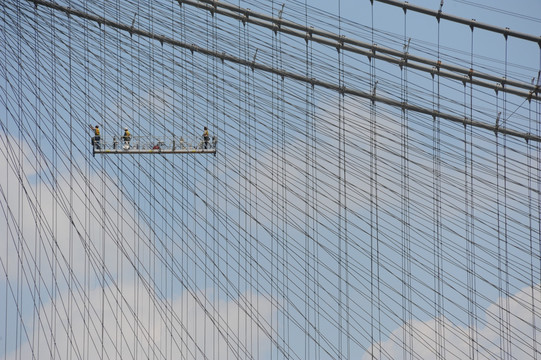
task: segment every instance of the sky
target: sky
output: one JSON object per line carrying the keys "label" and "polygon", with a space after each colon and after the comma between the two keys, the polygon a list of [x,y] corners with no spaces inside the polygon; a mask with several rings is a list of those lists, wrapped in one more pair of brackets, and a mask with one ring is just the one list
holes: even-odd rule
{"label": "sky", "polygon": [[[462,130],[443,124],[444,193],[442,238],[449,242],[440,248],[446,273],[438,280],[431,265],[422,262],[432,256],[433,217],[430,213],[432,177],[432,128],[411,114],[410,143],[412,249],[421,259],[409,258],[413,279],[401,273],[399,231],[401,145],[400,111],[378,106],[379,197],[381,256],[377,253],[381,282],[370,279],[375,253],[369,249],[373,225],[371,167],[370,104],[348,96],[341,100],[330,90],[314,89],[317,138],[306,144],[303,133],[306,87],[288,80],[281,88],[278,77],[236,69],[236,65],[212,63],[197,55],[183,54],[170,72],[164,65],[170,54],[160,46],[141,47],[155,55],[136,54],[142,65],[133,66],[133,54],[114,60],[115,32],[96,58],[69,58],[66,34],[58,34],[57,54],[43,50],[43,71],[17,65],[11,52],[4,50],[1,71],[2,107],[1,176],[2,281],[0,359],[26,359],[37,353],[39,358],[251,358],[335,358],[340,351],[352,358],[408,358],[403,337],[419,358],[432,359],[438,346],[446,351],[445,358],[462,358],[470,356],[472,332],[477,335],[479,358],[509,355],[532,359],[531,341],[515,342],[524,333],[528,341],[541,335],[531,324],[539,324],[540,295],[536,256],[531,254],[530,270],[520,260],[527,234],[528,210],[539,222],[539,209],[523,201],[538,183],[525,185],[537,150],[510,138],[506,188],[489,175],[500,169],[499,155],[493,160],[494,140],[481,131],[474,134],[478,169],[475,216],[477,283],[475,327],[468,323],[466,285],[460,233],[465,228],[461,188],[466,182],[461,155],[462,139],[455,136]],[[446,59],[463,64],[474,50],[473,63],[504,77],[505,71],[527,83],[541,70],[541,52],[538,45],[493,34],[444,21],[438,26],[436,19],[377,2],[343,1],[306,1],[315,11],[339,15],[363,25],[363,30],[329,17],[318,22],[328,30],[340,27],[348,37],[365,39],[372,23],[387,44],[402,44],[411,37],[410,48],[432,58],[438,42]],[[104,138],[128,122],[139,131],[159,132],[168,126],[152,125],[152,117],[213,117],[211,130],[219,128],[223,155],[209,159],[92,158],[84,141],[65,141],[97,118],[103,114]],[[527,33],[541,35],[540,1],[478,1],[446,0],[442,11]],[[505,292],[498,285],[494,261],[497,248],[489,241],[496,232],[500,196],[505,198],[510,224],[509,259],[519,265],[508,272]],[[509,95],[508,108],[501,97],[486,95],[474,100],[486,122],[503,110],[508,126],[525,127],[520,121],[528,117],[528,104]],[[18,39],[5,8],[0,37],[31,66],[36,61],[31,38],[18,49]],[[378,92],[393,97],[400,69],[377,62]],[[366,89],[361,81],[367,60],[352,59],[345,67],[352,77],[342,80],[347,87]],[[441,102],[459,114],[467,96],[442,79],[442,93],[450,99]],[[418,91],[421,104],[434,81],[410,72],[412,102]],[[324,69],[336,53],[314,45],[314,69]],[[303,71],[303,63],[295,65],[295,51],[305,45],[284,42],[283,62]],[[341,116],[346,120],[347,147],[341,148],[335,119]],[[180,95],[158,86],[181,73]],[[342,148],[347,155],[347,184],[339,179]],[[171,124],[195,136],[206,120],[183,126]],[[437,10],[441,1],[415,0],[409,3]],[[73,66],[73,91],[64,86],[69,62]],[[224,48],[237,51],[234,34],[223,39]],[[434,300],[445,301],[441,318],[435,316]],[[496,331],[502,324],[502,307],[507,311],[505,324],[514,332]],[[446,296],[434,296],[428,289],[445,286]],[[293,20],[303,17],[288,12],[290,4],[286,3],[283,18]],[[314,74],[331,82],[335,75],[321,71]],[[307,155],[317,160],[318,169],[307,167]],[[445,327],[444,345],[433,333]],[[262,48],[257,58],[266,61],[270,51]],[[344,237],[349,238],[345,249],[334,239]],[[17,126],[17,117],[25,119],[24,133]],[[414,284],[401,293],[404,278]],[[187,17],[194,29],[202,19]],[[99,35],[102,29],[94,24],[87,27]],[[349,198],[336,189],[347,185]],[[16,68],[26,76],[9,75]],[[313,151],[299,151],[296,142]],[[260,37],[249,46],[266,42]],[[217,75],[208,76],[209,65]],[[210,91],[208,83],[220,85]]]}

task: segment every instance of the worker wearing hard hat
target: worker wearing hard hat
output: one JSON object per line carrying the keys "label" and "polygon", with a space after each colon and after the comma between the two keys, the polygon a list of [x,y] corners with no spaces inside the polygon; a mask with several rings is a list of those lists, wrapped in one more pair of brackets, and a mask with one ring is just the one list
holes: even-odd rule
{"label": "worker wearing hard hat", "polygon": [[94,131],[94,136],[92,139],[92,144],[95,149],[100,149],[100,143],[101,139],[100,134],[100,130],[98,125],[95,125],[94,129],[90,124],[90,128]]}
{"label": "worker wearing hard hat", "polygon": [[129,133],[127,126],[124,130],[124,134],[122,137],[122,139],[124,142],[123,148],[125,149],[129,149],[130,147],[131,136],[130,131]]}

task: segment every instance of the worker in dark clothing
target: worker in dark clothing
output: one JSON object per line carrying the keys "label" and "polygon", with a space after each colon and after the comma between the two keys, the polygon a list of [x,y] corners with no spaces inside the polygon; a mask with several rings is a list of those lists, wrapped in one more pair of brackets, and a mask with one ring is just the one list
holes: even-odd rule
{"label": "worker in dark clothing", "polygon": [[207,149],[208,149],[208,147],[210,139],[208,129],[205,125],[203,135],[204,144],[204,148]]}

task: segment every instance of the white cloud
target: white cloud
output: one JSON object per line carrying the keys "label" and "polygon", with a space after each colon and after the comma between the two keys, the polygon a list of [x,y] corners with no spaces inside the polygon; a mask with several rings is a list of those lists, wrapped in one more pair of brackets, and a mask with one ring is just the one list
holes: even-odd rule
{"label": "white cloud", "polygon": [[[493,359],[502,357],[502,351],[507,351],[512,358],[523,359],[531,359],[538,358],[541,350],[538,343],[541,338],[541,331],[536,324],[541,323],[541,287],[537,286],[524,288],[513,296],[501,298],[486,309],[484,315],[479,313],[477,329],[455,323],[444,317],[440,319],[431,319],[427,321],[414,321],[392,331],[387,340],[372,345],[370,349],[365,353],[362,359],[391,359],[395,360],[411,358],[429,360],[438,358],[437,349],[444,350],[444,359],[460,359],[471,358],[473,353],[476,359]],[[441,338],[435,334],[443,334]],[[437,347],[438,341],[441,346]]]}
{"label": "white cloud", "polygon": [[32,354],[40,359],[66,358],[69,353],[75,358],[116,358],[145,359],[151,357],[174,359],[223,357],[234,358],[263,358],[270,347],[270,328],[269,321],[272,311],[270,300],[261,295],[247,293],[231,301],[213,300],[211,292],[185,292],[171,301],[160,299],[150,291],[136,286],[123,284],[120,289],[112,286],[91,290],[84,299],[75,300],[69,315],[63,306],[73,294],[65,292],[39,309],[37,316],[40,322],[31,335],[31,340],[7,356],[5,360],[32,358]]}

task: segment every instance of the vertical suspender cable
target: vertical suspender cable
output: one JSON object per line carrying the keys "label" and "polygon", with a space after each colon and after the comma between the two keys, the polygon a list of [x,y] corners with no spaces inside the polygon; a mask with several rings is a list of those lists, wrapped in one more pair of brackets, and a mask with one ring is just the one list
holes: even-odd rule
{"label": "vertical suspender cable", "polygon": [[[342,162],[343,150],[344,145],[342,136],[343,130],[343,124],[342,120],[343,116],[343,93],[339,92],[338,94],[338,132],[337,136],[338,144],[338,224],[338,278],[338,305],[337,303],[338,311],[338,358],[340,359],[344,356],[343,347],[344,340],[343,337],[344,333],[343,324],[343,297],[342,272],[343,264],[342,260],[343,254],[342,244],[343,240],[342,225],[343,215],[342,211],[343,177],[343,166]],[[341,57],[342,53],[340,47],[337,47],[338,77],[339,88],[343,87],[342,78],[342,65]],[[341,29],[341,0],[338,0],[338,26],[339,36],[342,36]]]}
{"label": "vertical suspender cable", "polygon": [[[215,156],[212,162],[212,200],[211,204],[212,214],[212,232],[211,236],[212,248],[212,284],[219,284],[218,275],[218,259],[217,254],[218,250],[217,243],[219,234],[217,230],[217,222],[216,220],[218,215],[215,209],[219,209],[219,206],[217,206],[219,193],[217,188],[218,184],[218,168]],[[217,57],[212,58],[212,79],[211,83],[212,89],[212,130],[216,136],[221,133],[218,129],[218,93],[217,89],[218,85],[216,80],[218,75],[217,66]],[[212,291],[212,299],[213,311],[212,316],[216,325],[213,329],[212,334],[212,346],[213,350],[212,357],[218,359],[217,344],[218,337],[217,328],[221,326],[220,321],[220,316],[218,303],[219,297],[217,293],[220,287],[215,285],[216,291]],[[214,14],[212,18],[212,50],[217,52],[217,29],[218,15]]]}
{"label": "vertical suspender cable", "polygon": [[[244,230],[242,237],[243,242],[241,247],[242,251],[241,256],[242,262],[239,262],[240,268],[237,269],[240,275],[242,272],[244,283],[238,288],[239,294],[239,299],[242,305],[239,309],[239,318],[243,320],[243,324],[239,324],[244,331],[244,338],[239,337],[240,351],[249,352],[249,337],[250,339],[248,320],[249,311],[248,294],[246,291],[250,288],[248,266],[249,268],[249,240],[251,235],[250,218],[251,204],[250,183],[251,179],[250,156],[250,139],[249,134],[251,130],[251,121],[249,101],[250,95],[250,71],[245,67],[243,67],[243,77],[241,78],[242,103],[243,114],[242,115],[242,126],[240,126],[239,140],[243,143],[240,157],[243,162],[243,174],[241,178],[244,182],[242,185],[243,190],[242,195],[244,203],[243,205],[244,211]],[[244,55],[243,58],[247,60],[250,56],[250,22],[245,22],[243,28],[243,38],[242,42]],[[240,296],[241,289],[245,289],[244,295]]]}
{"label": "vertical suspender cable", "polygon": [[[503,153],[504,159],[503,164],[504,170],[503,174],[504,192],[504,250],[504,266],[505,284],[504,295],[505,307],[504,311],[505,317],[505,343],[504,348],[506,351],[507,358],[512,359],[511,338],[511,329],[510,306],[509,274],[509,257],[508,236],[507,193],[508,188],[507,185],[507,136],[504,136],[503,141]],[[506,36],[505,57],[505,73],[504,77],[507,78],[508,58],[508,41]],[[503,94],[504,101],[503,118],[507,120],[507,93]]]}
{"label": "vertical suspender cable", "polygon": [[[530,262],[530,273],[531,295],[530,299],[531,305],[531,315],[532,333],[531,335],[533,355],[533,359],[537,359],[536,329],[535,324],[536,324],[535,295],[535,286],[532,284],[536,284],[534,265],[535,257],[536,259],[533,240],[534,242],[534,229],[532,208],[535,208],[533,204],[532,195],[533,180],[532,179],[532,157],[533,159],[532,149],[534,145],[531,143],[527,143],[527,166],[528,172],[527,176],[528,180],[527,184],[528,198],[528,218]],[[532,122],[532,106],[531,99],[528,103],[528,127],[530,133],[533,129]],[[539,179],[536,180],[538,183]]]}
{"label": "vertical suspender cable", "polygon": [[[401,114],[401,150],[402,154],[401,159],[401,210],[402,250],[402,314],[403,332],[402,336],[403,358],[407,359],[412,357],[413,347],[412,300],[410,236],[409,183],[409,133],[408,110],[404,109]],[[408,102],[408,66],[401,66],[401,100],[404,104]],[[404,8],[404,52],[407,54],[409,50],[409,42],[407,39],[407,12]]]}
{"label": "vertical suspender cable", "polygon": [[[23,169],[23,160],[22,149],[23,143],[22,124],[23,120],[22,103],[23,89],[22,78],[21,74],[23,61],[20,40],[17,44],[17,56],[15,93],[17,108],[14,112],[16,118],[14,119],[18,129],[17,142],[17,157],[16,172],[20,183],[17,187],[17,223],[19,227],[24,228],[22,211],[23,197],[22,189]],[[22,245],[24,235],[18,229],[17,234],[16,252],[17,260],[16,283],[15,300],[17,307],[17,317],[15,323],[15,346],[17,353],[19,347],[22,342],[22,334],[23,320],[21,314],[24,312],[22,300],[23,282],[23,254],[24,248]],[[21,4],[17,2],[16,16],[17,32],[21,32]]]}
{"label": "vertical suspender cable", "polygon": [[[374,290],[376,286],[375,282],[376,272],[374,268],[375,266],[375,246],[374,217],[374,213],[376,206],[374,200],[375,193],[374,195],[375,152],[374,154],[375,146],[374,132],[375,130],[375,104],[373,100],[370,104],[370,185],[369,183],[370,189],[370,313],[371,317],[370,330],[370,344],[378,344],[378,349],[373,350],[372,357],[379,357],[381,353],[381,347],[379,347],[380,342],[376,339],[375,330],[375,311],[376,296]],[[376,85],[375,80],[375,59],[370,56],[370,85],[373,91]],[[374,0],[371,0],[371,44],[374,44]]]}
{"label": "vertical suspender cable", "polygon": [[[186,50],[181,50],[182,67],[181,68],[182,97],[181,118],[184,119],[188,118],[189,95],[188,90],[188,58]],[[181,215],[181,225],[182,230],[181,234],[182,238],[181,243],[181,263],[187,267],[189,263],[188,248],[189,239],[188,228],[189,230],[188,221],[189,211],[183,211]],[[181,302],[180,306],[181,320],[184,324],[181,333],[182,337],[188,339],[189,337],[187,333],[188,325],[188,302],[187,297],[181,295]],[[188,197],[188,180],[187,171],[182,171],[181,184],[182,199],[181,208],[186,209],[190,208]],[[187,42],[186,27],[186,6],[180,6],[181,13],[180,15],[181,19],[180,32],[181,41]],[[185,354],[189,353],[188,342],[182,341],[180,350],[181,354]],[[185,120],[181,125],[181,134],[187,133],[188,128]],[[184,170],[188,170],[188,164],[190,159],[185,160],[183,159],[181,165]]]}
{"label": "vertical suspender cable", "polygon": [[[238,122],[237,137],[239,154],[238,155],[238,169],[242,169],[244,164],[242,162],[242,144],[240,144],[242,135],[242,124],[244,117],[242,110],[243,108],[243,101],[242,92],[244,88],[242,82],[244,69],[239,63],[238,68],[238,87],[239,91],[238,106]],[[240,174],[237,185],[239,197],[237,205],[238,207],[238,231],[239,237],[237,240],[237,262],[238,266],[236,270],[237,272],[237,288],[240,292],[241,286],[240,266],[241,262],[241,239],[245,233],[242,228],[241,221],[243,204],[241,203],[242,199],[241,194],[242,194],[241,175]],[[238,22],[238,39],[239,43],[238,50],[238,58],[243,58],[244,43],[241,42],[244,38],[245,34],[243,30],[244,23]],[[237,354],[241,352],[240,335],[241,335],[240,330],[241,321],[240,314],[240,305],[237,311],[237,316],[236,320],[237,328],[236,330],[239,335],[235,350]],[[241,300],[239,296],[239,305]],[[239,1],[239,8],[240,6],[240,0]]]}
{"label": "vertical suspender cable", "polygon": [[[310,289],[310,240],[312,236],[310,225],[311,206],[313,201],[310,197],[311,191],[311,181],[310,177],[314,175],[310,171],[311,164],[310,149],[311,144],[310,139],[311,134],[310,101],[309,93],[310,89],[310,85],[306,82],[305,87],[305,104],[306,108],[305,115],[305,195],[304,202],[305,200],[304,249],[304,331],[304,358],[308,359],[312,358],[310,352],[311,348],[312,330],[310,322],[310,308],[311,304]],[[305,77],[310,78],[309,42],[308,37],[305,42]],[[308,28],[308,15],[307,0],[304,1],[305,20],[305,27]]]}
{"label": "vertical suspender cable", "polygon": [[[168,230],[170,234],[170,246],[168,252],[169,255],[167,260],[170,273],[168,275],[169,287],[169,310],[166,316],[166,338],[167,336],[166,344],[169,344],[165,351],[166,357],[173,358],[174,328],[173,320],[174,316],[174,302],[175,296],[174,285],[175,275],[174,277],[175,259],[175,242],[176,236],[175,227],[176,218],[174,209],[178,208],[176,202],[176,176],[172,176],[177,171],[175,157],[171,158],[171,171],[169,192],[171,197],[169,205],[170,216],[168,220]],[[176,74],[175,61],[176,57],[175,50],[175,46],[170,49],[172,53],[171,70],[172,108],[171,130],[170,134],[175,147],[177,143],[176,132],[176,114],[177,105],[176,96],[177,91],[176,84]],[[175,22],[175,11],[176,7],[173,1],[171,4],[171,22],[170,26],[171,32],[170,36],[173,38],[177,29]]]}
{"label": "vertical suspender cable", "polygon": [[[500,359],[505,359],[506,352],[504,348],[505,329],[503,324],[505,316],[503,309],[503,293],[502,264],[502,242],[505,240],[502,240],[501,232],[500,191],[500,157],[499,153],[500,149],[499,141],[499,137],[496,137],[496,174],[497,178],[496,191],[496,203],[497,237],[498,248],[497,252],[498,262],[497,260],[499,302],[498,303],[499,317],[498,315],[499,335],[499,355]],[[505,120],[506,114],[505,95],[503,98],[503,108],[502,119]],[[506,40],[506,48],[507,46],[507,38]]]}
{"label": "vertical suspender cable", "polygon": [[[225,65],[223,60],[221,63],[221,91],[222,89],[221,98],[221,121],[223,125],[223,129],[222,133],[224,134],[223,138],[223,157],[227,160],[229,153],[227,143],[225,139],[226,129],[226,120],[225,118],[227,113],[225,97],[226,93],[225,70]],[[225,266],[225,277],[224,281],[227,283],[225,290],[226,295],[230,293],[229,284],[230,286],[229,277],[229,268],[227,259],[229,255],[229,241],[225,240],[225,254],[224,258],[226,259]],[[224,200],[224,208],[228,210],[229,203],[227,193],[229,185],[227,183],[227,177],[228,169],[227,164],[230,162],[224,161],[225,166],[223,170],[224,178],[223,186],[222,190],[225,195]],[[225,216],[224,225],[225,229],[223,231],[219,231],[219,234],[223,233],[228,234],[230,229],[229,222],[229,216]],[[225,323],[229,324],[229,314],[228,301],[226,307]],[[227,343],[230,340],[226,337],[223,341]],[[221,239],[221,235],[216,240]],[[218,206],[220,204],[216,204],[217,208]],[[218,298],[220,298],[219,293],[218,294]],[[226,358],[228,358],[227,354]]]}
{"label": "vertical suspender cable", "polygon": [[[134,132],[137,125],[137,131],[141,132],[141,113],[142,109],[141,80],[141,66],[137,66],[141,55],[142,44],[141,40],[138,36],[136,42],[131,41],[131,47],[133,52],[133,46],[137,49],[135,54],[130,55],[132,74],[136,74],[136,81],[133,82],[136,87],[136,91],[131,93],[136,95],[136,104],[131,106],[137,110],[134,114]],[[133,161],[133,172],[137,174],[136,177],[137,178],[134,197],[137,199],[137,204],[141,204],[141,176],[141,165],[139,161]],[[140,303],[140,288],[141,278],[138,276],[134,276],[134,313],[139,314],[142,306]],[[134,357],[137,358],[142,350],[138,340],[140,333],[140,328],[141,320],[135,322],[134,340],[133,349]],[[135,274],[142,273],[141,264],[141,258],[142,254],[141,247],[141,241],[136,241],[136,257],[138,260],[136,264]],[[134,16],[138,26],[140,26],[141,12],[141,0],[137,0],[137,10]],[[136,240],[142,237],[140,226],[136,226]],[[141,216],[140,211],[136,211],[137,222],[141,221]],[[133,71],[135,65],[137,72]]]}
{"label": "vertical suspender cable", "polygon": [[[105,311],[105,272],[106,268],[105,261],[105,202],[105,177],[104,168],[105,160],[103,156],[100,160],[102,165],[98,167],[100,182],[100,192],[96,199],[100,199],[98,209],[100,209],[99,222],[96,227],[101,238],[101,256],[100,260],[101,282],[100,323],[101,328],[99,341],[100,347],[100,358],[104,358],[105,354]],[[107,28],[103,26],[100,39],[100,58],[102,67],[101,71],[100,86],[101,84],[99,120],[101,122],[102,140],[104,137],[106,127],[105,120],[106,94],[106,70],[107,66],[106,43],[106,36]],[[105,5],[102,13],[105,18]]]}
{"label": "vertical suspender cable", "polygon": [[[315,341],[314,348],[314,360],[320,360],[321,356],[321,336],[320,331],[314,331],[320,328],[320,307],[319,303],[320,299],[320,295],[319,291],[320,287],[319,251],[318,238],[319,231],[318,230],[318,187],[317,158],[316,119],[315,88],[312,84],[310,87],[310,106],[309,111],[310,115],[311,143],[311,155],[309,163],[311,164],[311,181],[310,185],[312,205],[312,231],[313,235],[312,242],[311,253],[313,288],[314,307],[312,325],[314,332],[314,337]],[[309,41],[309,77],[313,79],[313,42]]]}
{"label": "vertical suspender cable", "polygon": [[[123,229],[124,223],[122,213],[124,203],[123,198],[124,185],[123,163],[122,160],[115,168],[119,184],[115,187],[116,193],[116,215],[115,238],[117,243],[116,252],[116,281],[117,285],[120,290],[116,290],[115,299],[116,299],[115,310],[115,317],[118,323],[115,327],[115,343],[117,344],[116,353],[122,357],[124,341],[122,341],[123,337],[122,330],[124,323],[122,294],[124,285],[123,276],[123,261],[122,250],[124,242]],[[116,98],[119,103],[120,125],[124,125],[122,119],[124,115],[123,106],[124,102],[121,90],[121,66],[122,62],[121,57],[121,45],[120,36],[116,36],[116,75],[115,79],[116,85]],[[120,21],[121,8],[120,7],[120,0],[115,0],[115,11],[118,21]]]}
{"label": "vertical suspender cable", "polygon": [[[378,343],[377,353],[379,357],[382,353],[381,342],[382,331],[381,314],[380,272],[379,229],[379,217],[378,184],[378,156],[377,107],[376,102],[372,100],[370,106],[370,200],[370,219],[371,257],[371,312],[372,316],[371,331],[371,344]],[[377,90],[376,57],[370,57],[370,80],[372,94],[375,95]],[[371,0],[372,6],[372,17],[371,38],[372,44],[375,44],[374,37],[374,11],[373,0]],[[377,326],[377,333],[374,334],[375,331],[374,326]]]}
{"label": "vertical suspender cable", "polygon": [[[91,218],[92,192],[90,182],[87,181],[85,185],[85,229],[84,248],[85,252],[84,257],[84,290],[83,288],[84,297],[87,298],[90,291],[90,244]],[[88,21],[84,21],[83,38],[84,43],[83,54],[84,62],[83,66],[84,72],[84,117],[85,121],[84,126],[90,125],[89,93],[90,89],[89,72],[89,33],[88,29],[89,25]],[[88,301],[83,302],[84,311],[83,318],[84,325],[83,336],[83,349],[82,354],[84,358],[89,358],[90,348],[90,331],[89,327],[90,317],[90,311]],[[95,160],[88,155],[85,158],[85,178],[90,179],[92,173],[91,170],[92,167],[90,162]],[[84,3],[85,12],[87,12],[87,0]]]}
{"label": "vertical suspender cable", "polygon": [[[248,319],[250,336],[248,353],[252,356],[257,353],[257,347],[258,343],[255,337],[259,335],[258,327],[254,328],[254,324],[258,324],[257,313],[257,307],[255,307],[256,297],[258,288],[257,283],[254,283],[254,268],[256,264],[254,261],[255,256],[254,251],[254,247],[258,242],[257,232],[258,226],[254,226],[257,217],[258,211],[258,205],[257,201],[258,197],[258,167],[256,163],[258,146],[257,145],[258,134],[257,129],[258,128],[255,104],[256,91],[255,86],[256,80],[254,71],[252,71],[249,77],[248,105],[249,105],[250,126],[248,131],[249,155],[248,159],[251,179],[249,183],[250,211],[250,221],[249,230],[251,235],[249,245],[249,289],[249,314]],[[249,33],[249,39],[251,38]]]}
{"label": "vertical suspender cable", "polygon": [[[51,127],[52,137],[52,179],[58,179],[58,145],[57,141],[58,135],[57,127],[58,121],[57,101],[56,97],[58,93],[58,89],[57,64],[58,58],[56,50],[57,44],[56,22],[54,12],[51,12],[51,19],[53,31],[52,40],[52,54],[53,58],[52,83],[52,104],[51,104],[53,116]],[[51,313],[52,325],[51,338],[54,339],[57,335],[57,322],[58,318],[56,309],[59,292],[57,280],[58,262],[58,212],[58,203],[55,198],[51,203],[52,209],[52,232],[53,238],[52,247],[52,254],[53,258],[51,286],[52,290],[51,295]],[[58,191],[58,182],[55,180],[51,187],[51,192],[55,195]],[[58,356],[58,347],[54,347],[52,355],[53,360]]]}
{"label": "vertical suspender cable", "polygon": [[[169,288],[169,310],[166,314],[165,318],[166,326],[166,346],[165,353],[167,358],[173,358],[173,343],[175,342],[173,334],[175,330],[173,321],[175,308],[174,303],[175,296],[174,285],[175,252],[176,226],[175,227],[176,218],[174,209],[178,208],[176,202],[176,176],[172,175],[177,171],[175,157],[171,158],[171,169],[169,193],[171,198],[169,204],[170,217],[168,219],[168,229],[170,236],[170,244],[168,248],[167,268],[169,268],[168,280],[169,284],[165,286]],[[177,91],[175,78],[176,72],[175,64],[176,60],[175,47],[172,47],[171,75],[172,101],[172,115],[170,136],[172,136],[173,146],[175,146],[177,140],[176,135],[176,112],[177,106],[176,95]],[[173,1],[171,4],[171,37],[173,38],[177,29],[175,22],[175,11],[176,7]]]}
{"label": "vertical suspender cable", "polygon": [[[344,92],[339,92],[338,96],[339,100],[339,132],[338,136],[339,148],[339,229],[339,301],[340,313],[342,310],[342,306],[345,306],[344,313],[339,315],[340,321],[340,334],[345,331],[345,336],[340,344],[340,356],[350,359],[350,344],[349,307],[348,246],[347,219],[347,193],[346,188],[347,184],[346,151],[347,139],[346,135],[345,106],[345,96]],[[345,69],[344,54],[339,45],[338,58],[338,81],[340,89],[345,88]],[[341,0],[338,3],[339,36],[343,36],[342,31]],[[342,317],[345,319],[345,329],[343,328]],[[341,349],[344,344],[346,349]],[[341,289],[344,285],[345,289]],[[341,297],[344,293],[344,298]]]}
{"label": "vertical suspender cable", "polygon": [[[282,223],[281,229],[280,246],[277,265],[281,265],[277,269],[277,277],[282,267],[282,282],[277,281],[279,294],[280,285],[283,290],[282,292],[286,299],[290,299],[289,292],[289,273],[288,256],[289,240],[288,229],[289,225],[288,216],[288,196],[287,177],[289,174],[287,169],[286,148],[287,143],[286,126],[286,108],[285,77],[281,77],[280,82],[279,122],[280,128],[280,158],[281,162],[280,166],[281,202],[280,200],[281,207],[280,211]],[[288,353],[289,349],[288,343],[289,335],[289,324],[286,316],[289,311],[289,301],[285,301],[285,309],[281,310],[283,328],[282,326],[281,352],[284,353],[284,349],[287,349],[285,353],[289,357]],[[278,53],[279,69],[284,70],[282,43],[282,32],[278,33],[278,43],[279,49]]]}
{"label": "vertical suspender cable", "polygon": [[[470,166],[472,160],[471,145],[473,140],[470,136],[474,136],[465,125],[464,130],[464,196],[465,249],[466,261],[467,293],[466,297],[468,305],[468,352],[469,358],[472,358],[474,351],[474,342],[475,330],[473,327],[473,310],[474,306],[472,294],[472,272],[471,267],[472,241],[473,239],[471,235],[472,231],[472,226],[471,222],[473,218],[471,213],[472,205],[470,202],[470,194],[474,190],[470,187],[471,183],[470,179],[473,177],[473,170]],[[473,104],[473,86],[470,82],[470,102],[467,101],[467,85],[464,81],[463,86],[464,98],[463,102],[464,112],[464,117],[469,116],[467,109],[469,108],[471,115]],[[473,70],[473,55],[474,29],[472,26],[471,31],[470,67]]]}
{"label": "vertical suspender cable", "polygon": [[[34,272],[33,276],[34,280],[33,298],[36,299],[41,299],[41,276],[39,276],[41,267],[42,242],[41,240],[42,218],[41,214],[37,214],[34,244]],[[39,96],[41,92],[41,80],[39,63],[41,50],[39,33],[35,30],[34,35],[34,54],[35,84],[36,89],[35,96],[35,107],[37,114],[41,114],[41,102]],[[41,300],[37,303],[34,299],[34,308],[32,323],[33,334],[31,341],[31,345],[33,349],[39,349],[39,342],[41,331],[39,312],[39,304]],[[42,171],[39,156],[36,156],[34,165],[38,176],[37,177],[34,201],[37,205],[41,203],[41,187],[42,183],[41,176]],[[37,149],[41,150],[41,116],[37,115],[35,121],[35,132]],[[33,19],[37,24],[38,14],[38,10],[34,8]]]}
{"label": "vertical suspender cable", "polygon": [[[442,257],[443,251],[441,213],[441,164],[440,141],[440,118],[435,116],[433,126],[433,214],[435,218],[434,225],[434,264],[435,270],[434,274],[435,296],[435,325],[434,329],[436,357],[439,359],[445,359],[445,332],[444,321],[443,270],[443,261]],[[435,104],[438,114],[440,110],[440,76],[438,71],[436,83]],[[437,34],[438,38],[437,51],[438,63],[440,60],[440,22],[438,18],[438,27]]]}
{"label": "vertical suspender cable", "polygon": [[[250,87],[251,77],[250,72],[245,66],[244,71],[244,99],[243,103],[244,109],[244,127],[243,131],[244,139],[243,138],[244,148],[243,154],[244,160],[244,198],[246,202],[245,209],[246,208],[244,225],[247,233],[244,237],[244,251],[243,255],[244,261],[243,269],[238,269],[244,274],[244,289],[251,289],[250,278],[250,252],[249,248],[251,248],[250,242],[252,231],[251,221],[252,207],[252,203],[251,184],[252,180],[251,165],[251,151],[252,151],[250,134],[252,130],[252,119],[250,111],[250,97],[254,95],[250,93]],[[246,351],[250,354],[251,336],[252,332],[248,322],[250,310],[249,296],[248,292],[245,292],[244,301],[245,306],[244,321],[244,341],[242,344]],[[247,60],[250,56],[250,23],[247,22],[244,27],[244,42],[245,57]]]}
{"label": "vertical suspender cable", "polygon": [[[73,165],[74,159],[73,142],[74,144],[73,133],[73,104],[72,89],[73,85],[72,70],[73,65],[72,58],[72,29],[71,25],[72,19],[68,17],[67,21],[68,29],[68,60],[69,96],[69,116],[69,171],[69,218],[73,220],[74,216],[73,206],[74,204],[74,197],[73,193],[74,181],[73,177],[74,169]],[[70,270],[74,268],[73,255],[73,241],[74,243],[73,234],[73,223],[69,223],[68,257],[69,269],[70,269],[68,277],[68,305],[67,303],[68,341],[67,343],[68,349],[67,359],[72,359],[73,345],[76,339],[75,339],[72,326],[73,314],[73,298],[75,294],[72,289],[73,283],[73,271]],[[67,5],[71,7],[71,0],[69,0]]]}
{"label": "vertical suspender cable", "polygon": [[[204,239],[203,243],[204,251],[204,269],[203,280],[204,288],[208,289],[209,263],[209,259],[208,222],[209,217],[208,194],[209,190],[208,167],[209,162],[208,158],[202,159],[202,170],[204,173],[204,182],[203,201],[204,207],[203,211],[204,215],[204,221],[201,225],[203,232]],[[206,98],[205,105],[205,119],[202,124],[207,127],[211,125],[208,121],[209,117],[209,104],[211,100],[210,94],[209,64],[210,60],[209,57],[205,57],[205,93]],[[210,12],[206,12],[205,16],[206,34],[205,45],[207,49],[210,48]],[[207,324],[207,317],[210,316],[207,311],[208,298],[207,298],[206,294],[203,302],[204,310],[204,319],[203,324]],[[203,337],[203,349],[208,349],[206,325],[204,326]]]}
{"label": "vertical suspender cable", "polygon": [[[153,300],[157,293],[156,274],[157,252],[159,252],[158,245],[159,241],[156,228],[156,195],[156,157],[152,156],[148,160],[150,179],[148,179],[150,186],[150,199],[148,199],[151,225],[152,231],[150,235],[149,248],[149,281],[151,284],[151,292],[147,288],[148,304],[148,316],[147,331],[151,340],[156,338],[156,307],[152,306]],[[149,106],[150,134],[151,139],[157,134],[157,111],[156,107],[158,100],[155,71],[156,67],[156,43],[149,38],[148,44],[150,48],[149,52],[150,56],[149,61],[149,96],[150,102]],[[149,19],[148,19],[150,31],[154,34],[154,8],[151,2],[148,2]],[[148,354],[155,355],[157,351],[155,341],[148,341]]]}

